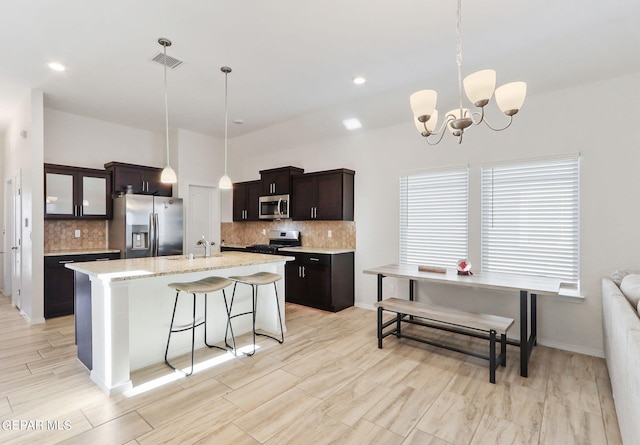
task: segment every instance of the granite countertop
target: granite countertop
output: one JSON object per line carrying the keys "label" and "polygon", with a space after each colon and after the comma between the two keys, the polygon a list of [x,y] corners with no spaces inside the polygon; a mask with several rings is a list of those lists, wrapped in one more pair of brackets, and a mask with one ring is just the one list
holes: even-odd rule
{"label": "granite countertop", "polygon": [[338,254],[355,252],[355,249],[337,248],[315,247],[310,247],[303,246],[299,247],[282,248],[278,250],[282,252],[299,253],[326,254]]}
{"label": "granite countertop", "polygon": [[45,251],[44,256],[52,256],[73,255],[96,254],[116,253],[120,253],[120,250],[116,249],[110,249],[104,248],[100,249],[94,248],[96,249],[80,250],[55,250]]}
{"label": "granite countertop", "polygon": [[[355,252],[355,249],[343,248],[315,247],[302,246],[297,247],[284,247],[279,249],[280,252],[301,253],[324,254],[338,254]],[[243,249],[247,247],[247,245],[231,244],[225,244],[220,247],[236,248]]]}
{"label": "granite countertop", "polygon": [[188,273],[230,268],[295,260],[290,256],[261,254],[239,252],[221,252],[209,257],[197,257],[191,260],[185,255],[114,260],[97,262],[79,262],[66,264],[65,267],[105,281],[120,281],[168,275],[176,275]]}

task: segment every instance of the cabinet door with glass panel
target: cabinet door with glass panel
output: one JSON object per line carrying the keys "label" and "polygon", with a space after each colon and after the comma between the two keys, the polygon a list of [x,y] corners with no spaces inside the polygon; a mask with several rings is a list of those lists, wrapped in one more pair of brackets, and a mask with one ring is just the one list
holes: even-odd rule
{"label": "cabinet door with glass panel", "polygon": [[45,164],[45,219],[109,219],[111,215],[111,206],[110,197],[111,181],[109,173],[103,170],[91,169],[50,164]]}

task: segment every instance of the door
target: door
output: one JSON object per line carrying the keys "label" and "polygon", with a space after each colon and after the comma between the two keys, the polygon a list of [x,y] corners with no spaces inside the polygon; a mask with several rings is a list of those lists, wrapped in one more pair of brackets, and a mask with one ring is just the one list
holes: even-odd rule
{"label": "door", "polygon": [[219,200],[216,188],[203,186],[189,185],[189,192],[186,245],[184,250],[186,254],[192,253],[196,256],[204,254],[204,248],[195,244],[204,236],[210,242],[217,243],[212,248],[212,252],[218,252],[220,243]]}
{"label": "door", "polygon": [[157,216],[155,231],[157,234],[157,256],[178,255],[183,255],[183,206],[182,199],[169,197],[154,197],[154,211]]}
{"label": "door", "polygon": [[13,258],[13,252],[12,248],[13,244],[13,195],[12,184],[13,182],[10,178],[6,183],[4,189],[4,199],[3,204],[4,208],[3,235],[3,251],[5,252],[4,257],[3,270],[0,271],[3,275],[3,285],[0,291],[7,296],[11,295],[12,270]]}
{"label": "door", "polygon": [[13,242],[11,250],[13,254],[11,273],[11,289],[12,305],[21,309],[21,282],[22,252],[21,246],[22,230],[22,210],[21,187],[21,171],[13,178],[12,189],[13,195],[12,204],[13,226],[12,228]]}

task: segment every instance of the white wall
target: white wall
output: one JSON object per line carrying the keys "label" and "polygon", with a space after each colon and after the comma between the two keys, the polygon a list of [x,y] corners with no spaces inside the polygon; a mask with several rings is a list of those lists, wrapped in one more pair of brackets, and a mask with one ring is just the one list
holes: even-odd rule
{"label": "white wall", "polygon": [[[5,292],[5,282],[6,284],[5,275],[6,275],[5,270],[6,259],[9,255],[5,254],[5,249],[11,251],[8,244],[7,231],[7,222],[6,220],[4,200],[5,196],[5,180],[1,170],[0,173],[0,292]],[[4,166],[6,163],[4,159],[4,138],[0,137],[0,165]]]}
{"label": "white wall", "polygon": [[[175,144],[178,149],[176,155],[171,158],[177,160],[176,164],[178,168],[178,184],[174,185],[174,196],[176,185],[179,192],[177,196],[182,197],[185,213],[185,231],[188,230],[188,217],[191,204],[189,194],[189,186],[192,185],[213,188],[218,195],[215,206],[217,207],[209,232],[213,238],[209,241],[216,242],[216,246],[220,245],[220,206],[217,204],[223,196],[232,194],[227,191],[218,191],[218,180],[224,173],[224,140],[183,129],[177,131],[177,143]],[[193,250],[194,246],[189,244],[189,239],[185,236],[185,254]]]}
{"label": "white wall", "polygon": [[72,114],[48,108],[44,109],[44,135],[45,139],[44,162],[90,168],[103,169],[106,162],[115,161],[157,167],[164,167],[166,163],[166,149],[164,133],[156,133]]}
{"label": "white wall", "polygon": [[43,287],[44,204],[43,189],[43,119],[43,92],[34,90],[21,106],[5,133],[3,182],[21,173],[22,226],[22,263],[21,311],[34,323],[44,322]]}
{"label": "white wall", "polygon": [[[529,159],[578,153],[582,156],[581,189],[581,281],[584,300],[579,301],[562,298],[541,298],[539,304],[539,343],[596,355],[603,355],[601,320],[600,278],[621,267],[640,269],[640,238],[636,233],[640,209],[637,196],[640,161],[640,133],[622,124],[640,112],[637,90],[640,74],[541,95],[532,92],[511,128],[497,134],[484,127],[475,127],[468,130],[463,143],[459,146],[448,134],[439,146],[428,147],[413,125],[407,99],[406,123],[377,130],[355,132],[339,139],[315,140],[303,145],[287,141],[300,141],[299,129],[308,127],[312,115],[233,140],[230,173],[234,181],[257,179],[259,169],[288,165],[301,167],[308,171],[343,167],[355,169],[357,242],[356,263],[356,304],[369,308],[376,299],[376,278],[362,273],[363,269],[398,261],[398,186],[400,174],[407,171],[461,165],[470,166],[470,258],[476,269],[480,268],[480,167],[486,162]],[[518,307],[515,295],[497,295],[420,284],[420,299],[426,299],[426,293],[446,297],[448,304],[509,315],[516,318]],[[387,279],[385,292],[404,292],[407,284]],[[318,122],[326,120],[325,114],[317,114]],[[390,121],[397,121],[397,116],[390,116]]]}

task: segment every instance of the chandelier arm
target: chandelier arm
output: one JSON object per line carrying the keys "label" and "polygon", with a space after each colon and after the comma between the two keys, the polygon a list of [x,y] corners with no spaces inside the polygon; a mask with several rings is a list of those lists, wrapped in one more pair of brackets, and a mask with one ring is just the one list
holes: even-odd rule
{"label": "chandelier arm", "polygon": [[[425,133],[427,133],[427,135],[435,135],[444,134],[444,130],[447,124],[454,119],[450,118],[448,118],[441,124],[440,128],[434,131],[429,131],[426,126],[426,122],[424,123]],[[452,115],[447,116],[451,117]]]}
{"label": "chandelier arm", "polygon": [[509,128],[513,121],[513,116],[509,116],[509,120],[507,124],[503,127],[501,128],[496,128],[491,125],[487,120],[485,117],[483,120],[483,121],[491,130],[496,131],[502,131],[508,128]]}
{"label": "chandelier arm", "polygon": [[445,133],[445,132],[441,130],[445,129],[442,127],[439,132],[429,134],[435,136],[437,136],[439,133],[439,136],[436,141],[433,141],[433,142],[429,140],[429,136],[425,136],[425,139],[428,144],[432,146],[434,146],[440,143]]}
{"label": "chandelier arm", "polygon": [[[479,113],[478,111],[470,113],[470,116],[474,125],[478,125],[484,121],[485,121],[484,112],[484,107],[481,107],[481,111]],[[477,121],[473,118],[476,117],[480,117]]]}

